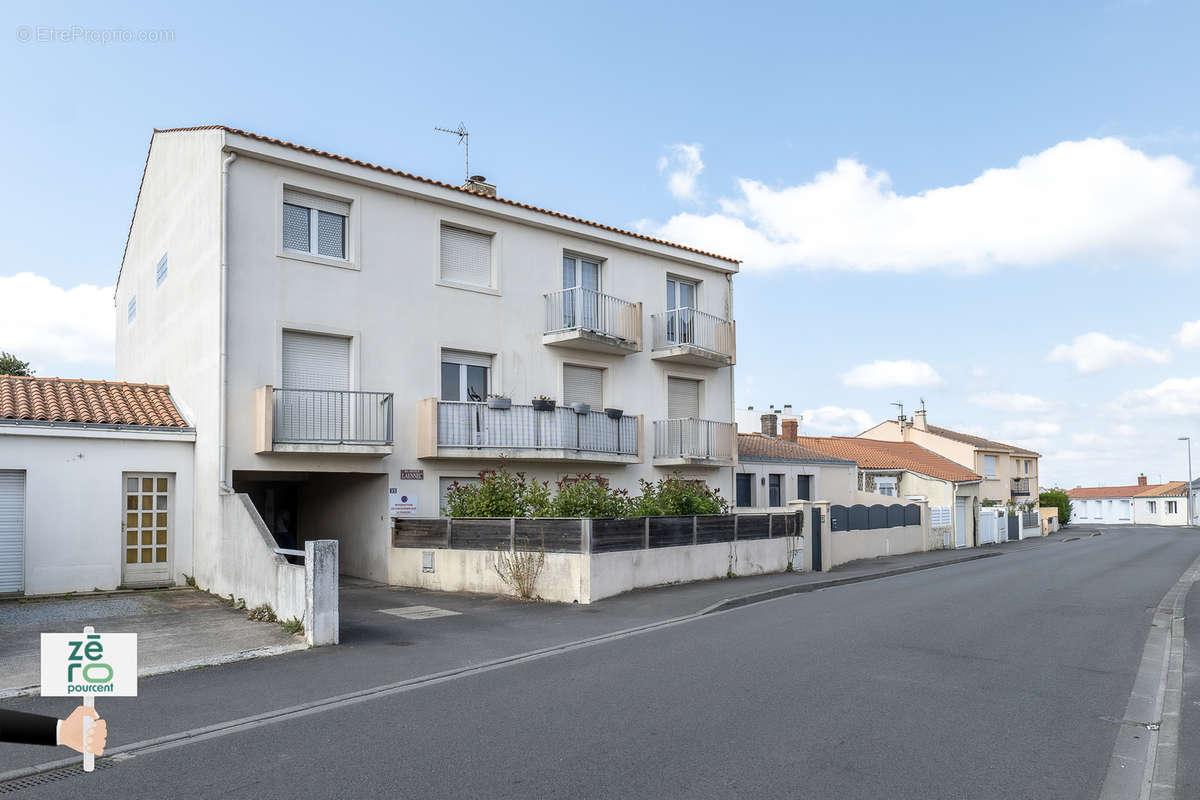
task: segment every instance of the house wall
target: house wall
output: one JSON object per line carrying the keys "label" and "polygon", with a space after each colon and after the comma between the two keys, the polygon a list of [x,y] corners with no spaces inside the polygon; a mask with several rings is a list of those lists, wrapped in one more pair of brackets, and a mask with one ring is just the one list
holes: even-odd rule
{"label": "house wall", "polygon": [[[221,131],[157,134],[152,144],[123,264],[115,292],[115,372],[117,380],[169,385],[176,404],[197,431],[194,451],[195,491],[193,509],[195,525],[194,571],[201,586],[211,586],[222,553],[218,538],[208,533],[219,531],[221,516],[218,495],[220,314],[219,309]],[[168,255],[168,276],[161,285],[156,285],[156,266],[164,253]],[[127,321],[127,302],[136,294],[138,311],[132,323]]]}
{"label": "house wall", "polygon": [[[1173,497],[1133,498],[1133,520],[1135,524],[1168,525],[1187,525],[1186,512],[1187,500],[1186,496]],[[1167,512],[1167,502],[1175,502],[1175,510],[1173,514]],[[1150,512],[1150,502],[1155,502],[1155,512]]]}
{"label": "house wall", "polygon": [[0,469],[25,471],[25,593],[31,595],[115,589],[123,582],[125,500],[123,475],[127,472],[167,473],[174,476],[173,515],[170,532],[169,551],[172,581],[183,585],[185,574],[192,574],[193,504],[193,445],[189,435],[117,433],[18,424],[0,426]]}
{"label": "house wall", "polygon": [[1134,499],[1127,497],[1123,498],[1097,498],[1071,499],[1071,523],[1086,523],[1090,525],[1103,524],[1132,524],[1137,521],[1135,503]]}
{"label": "house wall", "polygon": [[[738,511],[762,511],[769,506],[769,487],[766,482],[771,474],[783,474],[783,491],[782,506],[797,498],[797,478],[801,475],[811,475],[811,500],[823,500],[836,504],[850,504],[856,490],[857,468],[855,464],[834,464],[818,462],[758,461],[744,460],[739,461],[736,473],[748,473],[752,475],[751,506],[734,508]],[[731,494],[730,499],[736,502],[736,494]]]}
{"label": "house wall", "polygon": [[[492,391],[509,394],[518,405],[541,393],[561,399],[563,364],[580,364],[605,368],[604,403],[644,416],[645,450],[649,450],[652,420],[666,418],[666,379],[672,375],[702,379],[701,417],[732,421],[731,369],[668,365],[650,359],[651,314],[665,310],[665,283],[668,273],[701,281],[697,305],[711,313],[727,317],[732,303],[727,275],[691,261],[674,260],[486,213],[483,209],[453,208],[386,188],[243,155],[233,166],[230,187],[230,261],[229,454],[231,470],[296,470],[318,472],[383,472],[424,510],[437,509],[439,478],[472,476],[498,462],[417,460],[417,407],[421,400],[440,395],[440,350],[449,348],[493,354]],[[389,457],[254,452],[254,388],[280,384],[280,340],[285,327],[352,336],[352,385],[359,390],[394,392],[395,444]],[[543,345],[544,294],[560,289],[564,249],[603,258],[602,291],[643,305],[644,351],[624,356],[577,352]],[[283,184],[351,199],[352,269],[279,254],[279,210]],[[496,292],[454,288],[438,284],[440,225],[444,221],[492,232],[499,284]],[[657,467],[647,463],[624,466],[512,462],[536,478],[551,480],[582,470],[605,475],[617,487],[635,489],[639,478],[653,479],[676,472],[687,478],[704,480],[731,498],[733,473],[729,468]],[[400,469],[424,469],[423,481],[399,481]]]}
{"label": "house wall", "polygon": [[388,581],[388,551],[390,547],[390,523],[387,488],[387,476],[383,474],[336,474],[314,475],[305,483],[300,495],[300,516],[304,520],[299,547],[303,548],[303,541],[314,539],[336,539],[339,543],[339,568],[341,574],[382,582]]}

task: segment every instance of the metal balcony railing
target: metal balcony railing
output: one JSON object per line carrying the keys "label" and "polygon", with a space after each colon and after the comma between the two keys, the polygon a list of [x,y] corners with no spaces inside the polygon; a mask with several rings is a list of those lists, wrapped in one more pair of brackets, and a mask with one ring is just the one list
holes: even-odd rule
{"label": "metal balcony railing", "polygon": [[730,423],[691,418],[657,420],[653,423],[654,435],[654,458],[693,458],[732,459],[734,455],[734,425]]}
{"label": "metal balcony railing", "polygon": [[1015,496],[1029,496],[1030,494],[1029,478],[1014,478],[1012,481],[1012,494]]}
{"label": "metal balcony railing", "polygon": [[732,324],[729,320],[691,308],[680,308],[651,315],[653,335],[653,350],[661,350],[683,345],[688,345],[732,358],[734,345]]}
{"label": "metal balcony railing", "polygon": [[638,453],[638,422],[636,416],[624,416],[614,420],[600,410],[578,415],[572,408],[557,407],[548,411],[539,411],[530,405],[514,405],[506,409],[491,409],[486,403],[439,401],[437,405],[437,443],[439,447],[479,448],[500,452],[515,450],[562,450],[636,457]]}
{"label": "metal balcony railing", "polygon": [[638,305],[591,289],[576,287],[545,294],[545,333],[556,333],[577,330],[597,333],[633,342],[638,338]]}
{"label": "metal balcony railing", "polygon": [[273,440],[278,443],[311,444],[356,444],[389,445],[393,443],[393,394],[386,392],[274,388],[273,393],[274,419]]}

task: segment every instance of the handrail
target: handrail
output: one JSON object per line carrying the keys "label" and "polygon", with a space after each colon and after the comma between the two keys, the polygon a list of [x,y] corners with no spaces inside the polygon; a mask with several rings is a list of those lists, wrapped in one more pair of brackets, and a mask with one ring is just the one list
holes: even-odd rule
{"label": "handrail", "polygon": [[638,339],[638,304],[594,290],[582,287],[573,287],[545,294],[545,333],[555,333],[574,330],[590,331],[630,341]]}
{"label": "handrail", "polygon": [[638,452],[638,423],[636,417],[625,415],[614,419],[602,411],[591,410],[581,415],[568,407],[556,407],[548,411],[537,410],[531,405],[512,405],[507,408],[492,408],[485,402],[437,401],[437,443],[439,447],[459,447],[498,450],[528,449],[539,450],[572,450],[582,452],[614,454],[634,457]]}
{"label": "handrail", "polygon": [[273,388],[274,420],[273,441],[279,443],[328,444],[367,444],[388,445],[393,443],[393,394],[389,392],[374,392],[349,390]]}
{"label": "handrail", "polygon": [[734,427],[732,423],[688,417],[654,421],[654,456],[660,458],[706,458],[729,459],[734,457]]}
{"label": "handrail", "polygon": [[683,307],[652,315],[653,341],[652,349],[658,350],[687,345],[725,356],[733,356],[733,327],[731,321],[715,315],[692,308]]}

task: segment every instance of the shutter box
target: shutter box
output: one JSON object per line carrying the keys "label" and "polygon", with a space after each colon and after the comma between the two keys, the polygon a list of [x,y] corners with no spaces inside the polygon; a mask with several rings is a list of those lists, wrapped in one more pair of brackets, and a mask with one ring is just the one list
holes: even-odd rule
{"label": "shutter box", "polygon": [[287,204],[320,210],[345,217],[349,217],[351,206],[350,202],[312,194],[288,187],[284,187],[283,202]]}

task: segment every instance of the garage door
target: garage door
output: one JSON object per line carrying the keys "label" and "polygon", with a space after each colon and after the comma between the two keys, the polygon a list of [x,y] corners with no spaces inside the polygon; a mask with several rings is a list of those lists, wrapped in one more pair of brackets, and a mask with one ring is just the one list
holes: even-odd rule
{"label": "garage door", "polygon": [[0,594],[23,592],[25,520],[25,473],[21,471],[0,471]]}

